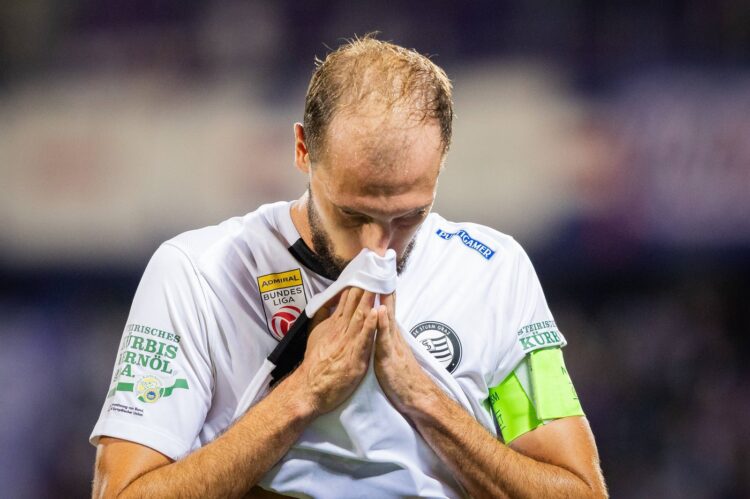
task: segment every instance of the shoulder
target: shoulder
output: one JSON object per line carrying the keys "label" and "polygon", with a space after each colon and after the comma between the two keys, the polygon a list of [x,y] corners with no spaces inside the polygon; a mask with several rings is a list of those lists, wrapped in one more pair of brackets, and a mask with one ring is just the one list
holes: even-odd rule
{"label": "shoulder", "polygon": [[239,257],[243,256],[252,260],[254,254],[265,251],[270,247],[286,245],[278,215],[283,210],[288,210],[288,201],[264,205],[243,216],[232,217],[217,224],[184,232],[164,242],[161,247],[170,247],[180,253],[198,269],[204,270],[211,267],[212,263],[224,260],[232,255]]}
{"label": "shoulder", "polygon": [[151,280],[162,280],[172,283],[212,284],[221,283],[225,285],[254,272],[261,263],[283,253],[288,244],[289,230],[286,219],[282,215],[288,212],[288,202],[281,202],[261,206],[256,210],[243,216],[230,218],[218,224],[184,232],[162,243],[153,255],[143,276],[151,276]]}
{"label": "shoulder", "polygon": [[[466,262],[483,260],[494,267],[500,267],[515,263],[522,259],[528,259],[522,246],[511,236],[486,225],[469,222],[458,222],[450,221],[436,213],[431,213],[425,222],[423,229],[427,234],[426,246],[433,252],[448,253]],[[467,257],[472,254],[471,260]]]}

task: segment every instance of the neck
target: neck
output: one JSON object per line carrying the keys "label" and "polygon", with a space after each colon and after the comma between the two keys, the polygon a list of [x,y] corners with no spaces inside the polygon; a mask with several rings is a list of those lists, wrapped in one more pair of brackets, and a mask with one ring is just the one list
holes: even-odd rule
{"label": "neck", "polygon": [[308,204],[310,200],[308,191],[304,191],[306,192],[298,199],[292,203],[290,210],[290,214],[293,224],[305,243],[309,248],[313,248],[308,212]]}

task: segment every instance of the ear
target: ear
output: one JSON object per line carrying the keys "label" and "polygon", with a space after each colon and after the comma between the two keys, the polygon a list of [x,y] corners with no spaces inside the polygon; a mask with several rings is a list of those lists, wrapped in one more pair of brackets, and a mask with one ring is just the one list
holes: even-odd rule
{"label": "ear", "polygon": [[303,126],[300,122],[294,123],[295,149],[295,164],[298,169],[305,174],[309,174],[311,166],[311,162],[305,142],[305,134]]}

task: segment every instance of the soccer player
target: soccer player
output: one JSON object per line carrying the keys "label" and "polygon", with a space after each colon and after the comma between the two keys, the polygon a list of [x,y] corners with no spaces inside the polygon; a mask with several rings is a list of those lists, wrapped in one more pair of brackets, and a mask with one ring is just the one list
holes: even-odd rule
{"label": "soccer player", "polygon": [[[561,350],[566,342],[555,324],[528,256],[512,238],[479,224],[449,222],[432,211],[439,177],[451,139],[453,113],[450,82],[440,67],[413,51],[368,37],[346,43],[318,64],[307,91],[303,124],[294,124],[295,164],[309,178],[309,187],[298,200],[265,205],[250,214],[180,235],[162,244],[149,262],[137,291],[120,346],[110,389],[90,440],[98,446],[93,493],[98,497],[274,497],[276,493],[301,497],[606,497],[593,437],[564,365]],[[377,295],[358,287],[348,286],[311,319],[304,353],[266,395],[245,411],[239,402],[266,359],[292,329],[310,299],[330,287],[363,248],[384,256],[388,249],[396,250],[398,277],[395,293]]]}

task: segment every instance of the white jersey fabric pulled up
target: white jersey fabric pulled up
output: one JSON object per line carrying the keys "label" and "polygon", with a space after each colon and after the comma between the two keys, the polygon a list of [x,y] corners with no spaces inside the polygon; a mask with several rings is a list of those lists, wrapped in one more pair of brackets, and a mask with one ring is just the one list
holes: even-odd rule
{"label": "white jersey fabric pulled up", "polygon": [[[300,314],[313,297],[328,289],[333,281],[308,268],[289,249],[300,237],[291,220],[289,202],[278,202],[213,226],[182,234],[161,245],[148,264],[134,298],[117,357],[111,385],[90,441],[95,445],[101,435],[138,442],[177,460],[212,440],[230,425],[248,386],[287,328],[290,315]],[[481,225],[449,222],[433,212],[420,227],[409,263],[397,280],[397,321],[420,362],[435,381],[493,434],[497,433],[487,401],[489,387],[499,384],[516,366],[530,348],[565,344],[548,308],[536,274],[524,251],[512,238]],[[386,399],[371,368],[352,397],[339,408],[314,420],[282,460],[261,479],[262,487],[296,497],[460,497],[464,493],[455,478],[403,416]]]}

